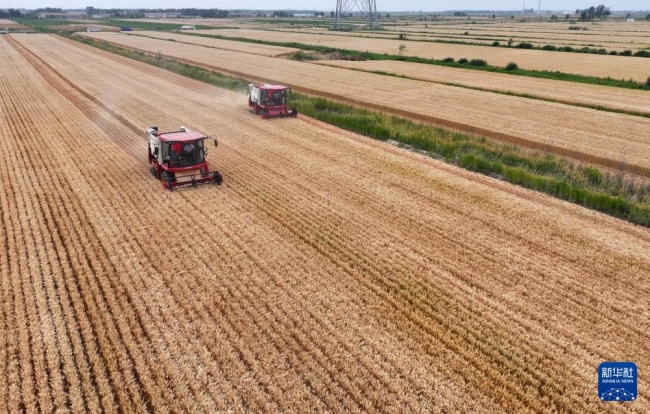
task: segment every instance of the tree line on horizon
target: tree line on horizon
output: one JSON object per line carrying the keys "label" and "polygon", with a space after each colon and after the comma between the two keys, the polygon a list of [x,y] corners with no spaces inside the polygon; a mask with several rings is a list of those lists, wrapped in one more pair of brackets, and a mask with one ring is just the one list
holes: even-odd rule
{"label": "tree line on horizon", "polygon": [[581,10],[576,8],[576,15],[580,15],[579,16],[580,21],[591,21],[595,19],[600,19],[605,18],[611,14],[610,8],[603,5],[599,5],[595,7],[593,5],[587,9]]}

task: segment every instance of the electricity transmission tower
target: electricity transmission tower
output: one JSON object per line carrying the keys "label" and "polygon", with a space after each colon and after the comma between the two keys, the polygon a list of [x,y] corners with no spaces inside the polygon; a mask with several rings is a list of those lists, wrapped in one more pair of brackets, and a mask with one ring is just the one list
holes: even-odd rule
{"label": "electricity transmission tower", "polygon": [[346,14],[359,11],[362,19],[368,20],[368,28],[375,29],[379,27],[377,9],[376,4],[376,0],[337,0],[334,29],[342,29],[342,19]]}

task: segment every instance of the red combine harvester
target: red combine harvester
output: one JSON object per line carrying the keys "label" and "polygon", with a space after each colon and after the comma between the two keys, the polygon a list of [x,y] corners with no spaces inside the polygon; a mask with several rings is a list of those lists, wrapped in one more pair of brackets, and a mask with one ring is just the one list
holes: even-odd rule
{"label": "red combine harvester", "polygon": [[[175,187],[212,183],[221,184],[223,178],[218,171],[210,171],[208,162],[205,158],[208,152],[204,142],[208,137],[200,133],[181,126],[180,131],[164,132],[159,132],[157,127],[153,126],[146,129],[149,138],[148,161],[151,166],[150,170],[153,175],[162,182],[164,188],[171,190]],[[213,143],[217,146],[217,139],[215,138]]]}
{"label": "red combine harvester", "polygon": [[287,108],[287,100],[288,96],[291,91],[288,87],[280,85],[266,85],[249,84],[249,106],[254,114],[261,116],[264,119],[275,117],[283,117],[290,116],[295,117],[299,114],[296,108]]}

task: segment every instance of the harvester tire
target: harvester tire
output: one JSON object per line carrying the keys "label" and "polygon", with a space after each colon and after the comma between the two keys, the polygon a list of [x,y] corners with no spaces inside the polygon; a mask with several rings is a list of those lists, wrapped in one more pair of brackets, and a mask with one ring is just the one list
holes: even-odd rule
{"label": "harvester tire", "polygon": [[173,173],[170,173],[166,171],[165,171],[161,173],[161,179],[171,187],[171,185],[175,180]]}
{"label": "harvester tire", "polygon": [[259,116],[260,115],[262,119],[268,119],[269,117],[269,115],[267,111],[265,110],[260,110],[259,112]]}
{"label": "harvester tire", "polygon": [[214,175],[214,180],[219,186],[222,183],[223,179],[220,173],[219,172],[215,172]]}
{"label": "harvester tire", "polygon": [[156,176],[157,174],[156,168],[154,167],[150,167],[150,171],[153,176],[157,178]]}

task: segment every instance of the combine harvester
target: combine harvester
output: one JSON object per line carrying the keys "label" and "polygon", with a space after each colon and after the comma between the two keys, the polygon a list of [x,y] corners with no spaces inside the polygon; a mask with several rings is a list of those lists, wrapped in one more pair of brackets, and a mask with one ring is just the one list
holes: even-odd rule
{"label": "combine harvester", "polygon": [[[210,171],[208,162],[205,158],[207,154],[207,149],[204,142],[208,137],[198,132],[189,130],[185,127],[181,126],[179,131],[165,132],[159,132],[155,125],[146,129],[149,140],[148,151],[148,161],[151,166],[150,170],[153,176],[161,181],[164,188],[171,190],[175,187],[186,186],[195,186],[206,183],[222,184],[222,175],[217,171]],[[218,145],[217,139],[214,137],[214,146]]]}
{"label": "combine harvester", "polygon": [[254,114],[259,115],[264,119],[275,117],[283,117],[290,116],[295,117],[299,114],[296,108],[287,108],[287,101],[288,95],[291,91],[290,88],[280,85],[270,85],[266,84],[262,85],[252,84],[248,84],[249,94],[249,106]]}

